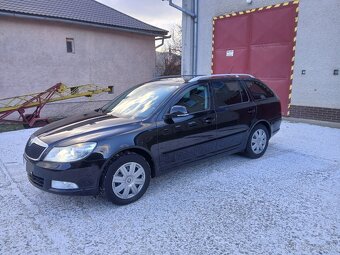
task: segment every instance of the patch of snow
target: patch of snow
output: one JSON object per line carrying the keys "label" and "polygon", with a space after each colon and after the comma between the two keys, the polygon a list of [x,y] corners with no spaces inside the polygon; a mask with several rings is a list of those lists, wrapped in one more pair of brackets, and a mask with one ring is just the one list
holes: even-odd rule
{"label": "patch of snow", "polygon": [[113,205],[101,197],[71,197],[54,195],[36,189],[28,182],[22,160],[25,143],[34,130],[24,130],[0,134],[0,254],[188,254],[340,254],[340,129],[335,129],[305,124],[283,122],[281,131],[271,139],[267,153],[261,158],[254,161],[237,155],[230,156],[220,155],[192,164],[181,167],[171,173],[152,179],[149,189],[139,201],[130,205],[121,207]]}

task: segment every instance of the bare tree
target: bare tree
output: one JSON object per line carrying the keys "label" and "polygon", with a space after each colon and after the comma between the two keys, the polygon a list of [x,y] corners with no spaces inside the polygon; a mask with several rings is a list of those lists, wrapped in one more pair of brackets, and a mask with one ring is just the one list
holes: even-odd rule
{"label": "bare tree", "polygon": [[165,41],[165,43],[161,50],[162,51],[157,52],[156,69],[158,76],[167,75],[177,75],[181,73],[181,64],[182,42],[182,29],[180,25],[176,24],[170,30],[171,38]]}

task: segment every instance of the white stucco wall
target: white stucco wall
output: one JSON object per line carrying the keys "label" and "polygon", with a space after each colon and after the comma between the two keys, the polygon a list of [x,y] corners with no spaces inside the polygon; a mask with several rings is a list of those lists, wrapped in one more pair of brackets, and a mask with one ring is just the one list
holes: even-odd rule
{"label": "white stucco wall", "polygon": [[[324,107],[340,109],[340,75],[334,77],[333,73],[334,69],[340,69],[340,0],[301,0],[300,5],[299,22],[298,26],[296,50],[295,69],[293,83],[292,100],[292,104],[296,105]],[[301,75],[301,70],[306,70],[306,75]]]}
{"label": "white stucco wall", "polygon": [[[340,0],[300,0],[300,7],[297,37],[295,70],[293,82],[292,105],[312,106],[332,108],[340,109],[340,75],[336,76],[333,75],[333,69],[340,69],[340,52],[339,48],[340,42]],[[215,16],[236,11],[240,11],[285,2],[285,0],[254,0],[251,5],[247,4],[245,0],[230,0],[226,1],[216,0],[199,0],[199,14],[198,29],[199,33],[198,48],[198,74],[209,74],[211,71],[212,18]],[[191,66],[191,58],[187,56],[191,53],[192,37],[192,26],[189,26],[191,19],[183,15],[183,39],[187,42],[183,46],[183,63],[182,63],[184,74],[192,73]],[[183,0],[185,7],[192,7],[192,0]],[[306,70],[306,75],[301,76],[301,70]]]}
{"label": "white stucco wall", "polygon": [[[77,85],[93,83],[107,86],[114,85],[114,95],[107,94],[95,97],[89,100],[104,100],[112,98],[133,85],[150,79],[154,76],[155,68],[155,48],[154,37],[126,32],[120,32],[110,29],[92,28],[87,26],[69,25],[58,22],[27,20],[29,19],[0,17],[0,98],[9,97],[24,94],[43,91],[60,81],[68,85]],[[103,102],[91,104],[77,104],[66,102],[52,105],[46,108],[45,115],[67,115],[84,111],[88,108],[92,108],[96,105],[102,105]],[[74,38],[75,46],[75,54],[66,52],[66,38]],[[76,99],[72,101],[87,101],[90,99]]]}

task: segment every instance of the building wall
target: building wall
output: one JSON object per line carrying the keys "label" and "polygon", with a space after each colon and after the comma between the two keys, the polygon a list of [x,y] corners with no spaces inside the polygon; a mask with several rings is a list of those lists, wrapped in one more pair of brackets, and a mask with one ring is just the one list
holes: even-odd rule
{"label": "building wall", "polygon": [[[93,28],[79,25],[71,25],[58,22],[29,20],[25,19],[0,17],[0,98],[10,97],[30,93],[43,91],[60,81],[68,85],[97,84],[105,86],[114,85],[114,95],[105,94],[89,99],[78,99],[50,105],[46,108],[45,115],[67,115],[93,108],[97,105],[101,105],[106,102],[95,102],[94,101],[111,99],[128,88],[142,81],[146,81],[154,77],[155,67],[155,48],[154,37],[125,32],[120,32],[110,29]],[[74,38],[75,46],[75,53],[66,53],[66,38]],[[85,104],[76,102],[90,101],[94,102]]]}
{"label": "building wall", "polygon": [[[333,72],[334,69],[340,69],[340,35],[339,31],[340,23],[340,0],[300,0],[300,7],[296,49],[295,68],[293,82],[292,105],[305,106],[311,106],[340,109],[340,75],[334,77]],[[251,5],[247,4],[245,0],[230,0],[226,1],[214,0],[199,0],[199,14],[198,29],[199,33],[198,48],[198,74],[208,74],[211,72],[212,38],[212,20],[214,16],[239,11],[285,2],[284,0],[254,0]],[[186,43],[183,49],[183,69],[187,73],[191,73],[191,59],[185,56],[191,52],[191,43]],[[192,28],[188,25],[190,18],[183,16],[183,38],[191,42]],[[184,0],[185,6],[191,7],[193,0]],[[301,70],[306,70],[306,75],[301,75]]]}
{"label": "building wall", "polygon": [[[340,109],[340,75],[334,77],[333,73],[334,69],[340,69],[340,0],[301,0],[299,18],[297,37],[295,67],[292,96],[292,104],[302,106],[310,106],[332,108]],[[301,75],[302,70],[306,70],[306,75]]]}

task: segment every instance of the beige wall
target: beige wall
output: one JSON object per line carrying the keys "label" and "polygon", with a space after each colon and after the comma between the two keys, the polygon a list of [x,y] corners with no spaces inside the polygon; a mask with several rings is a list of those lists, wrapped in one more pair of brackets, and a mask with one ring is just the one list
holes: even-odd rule
{"label": "beige wall", "polygon": [[[75,25],[45,21],[38,21],[25,19],[0,17],[0,98],[10,97],[28,93],[39,92],[59,82],[71,85],[76,85],[92,83],[102,85],[114,85],[114,95],[101,95],[91,99],[91,101],[111,99],[133,85],[150,79],[154,76],[155,68],[155,49],[154,37],[125,32],[121,32],[110,29],[93,28],[85,26]],[[69,100],[67,103],[48,106],[44,115],[62,115],[76,112],[73,106],[77,106],[80,112],[97,104],[101,105],[103,102],[89,104],[84,107],[78,104],[71,104]],[[75,44],[75,54],[66,52],[66,38],[74,38]],[[74,101],[88,101],[88,99],[77,99]]]}

